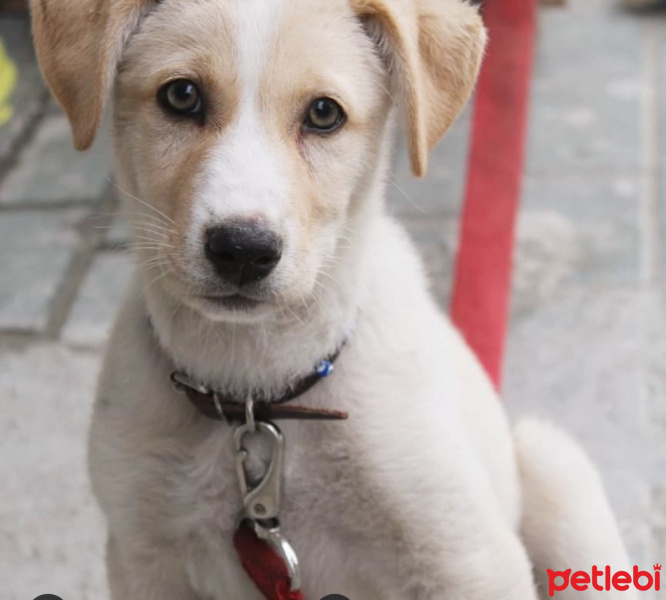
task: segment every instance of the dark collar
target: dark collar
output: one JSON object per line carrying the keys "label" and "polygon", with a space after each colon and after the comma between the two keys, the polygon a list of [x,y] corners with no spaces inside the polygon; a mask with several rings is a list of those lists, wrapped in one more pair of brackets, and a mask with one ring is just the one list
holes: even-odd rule
{"label": "dark collar", "polygon": [[312,372],[292,383],[284,393],[271,397],[259,392],[240,396],[217,391],[192,382],[187,376],[177,371],[172,374],[171,378],[177,390],[183,392],[198,411],[211,419],[230,422],[246,420],[246,406],[248,399],[252,399],[254,416],[257,420],[266,421],[285,419],[318,420],[343,420],[348,418],[348,414],[341,411],[294,406],[285,406],[285,404],[303,395],[323,379],[328,377],[334,372],[334,364],[344,346],[344,342],[335,352],[316,365]]}

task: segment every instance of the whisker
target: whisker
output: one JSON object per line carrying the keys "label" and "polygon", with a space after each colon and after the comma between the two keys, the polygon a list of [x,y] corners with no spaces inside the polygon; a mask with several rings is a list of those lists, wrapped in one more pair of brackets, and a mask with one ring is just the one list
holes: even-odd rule
{"label": "whisker", "polygon": [[301,300],[306,313],[306,318],[310,319],[312,311],[312,306],[308,301],[304,293],[302,293],[301,296]]}
{"label": "whisker", "polygon": [[130,242],[135,239],[148,239],[160,243],[164,242],[169,241],[169,237],[157,232],[145,231],[135,231],[129,240]]}
{"label": "whisker", "polygon": [[324,276],[328,278],[332,281],[338,285],[341,285],[340,281],[325,271],[324,270],[320,270],[318,274]]}
{"label": "whisker", "polygon": [[161,246],[153,246],[146,245],[142,246],[122,247],[121,251],[125,253],[138,253],[146,251],[153,252],[157,252],[165,250],[165,248]]}
{"label": "whisker", "polygon": [[294,317],[301,325],[305,325],[305,323],[298,315],[294,310],[287,306],[285,306],[286,310],[290,313],[290,315]]}
{"label": "whisker", "polygon": [[155,257],[151,259],[138,266],[139,268],[146,269],[150,270],[151,269],[160,267],[169,266],[168,261],[161,257]]}
{"label": "whisker", "polygon": [[[105,215],[97,215],[89,218],[91,221],[96,220],[112,218],[123,216],[130,216],[129,223],[124,219],[129,227],[130,231],[139,231],[144,230],[151,233],[159,233],[163,235],[168,232],[177,236],[177,232],[173,229],[166,226],[164,222],[159,220],[149,213],[134,213],[127,215],[121,212],[116,213],[108,213]],[[105,231],[116,229],[119,226],[115,223],[93,226],[93,229]],[[142,222],[132,222],[131,219],[140,219]]]}
{"label": "whisker", "polygon": [[147,202],[131,194],[125,190],[121,188],[117,183],[113,185],[123,194],[127,197],[154,211],[158,215],[163,218],[171,224],[176,225],[176,223],[166,214]]}
{"label": "whisker", "polygon": [[175,246],[153,239],[144,239],[146,240],[131,241],[124,244],[123,247],[130,249],[134,249],[146,247],[159,248],[167,248],[171,249],[175,248]]}
{"label": "whisker", "polygon": [[175,232],[170,231],[150,226],[141,226],[139,227],[133,227],[131,231],[130,235],[143,234],[147,234],[153,236],[157,236],[161,238],[170,238],[169,234],[174,234]]}
{"label": "whisker", "polygon": [[137,243],[146,242],[167,246],[166,242],[158,238],[148,236],[144,235],[136,235],[132,237],[132,241],[127,243],[133,243],[136,241]]}
{"label": "whisker", "polygon": [[[311,297],[313,299],[319,310],[323,310],[323,307],[321,303],[321,300],[317,293],[313,290]],[[315,284],[317,284],[325,290],[326,292],[326,288],[319,282],[315,282]]]}
{"label": "whisker", "polygon": [[388,178],[388,182],[396,189],[400,192],[403,197],[415,208],[420,212],[424,214],[426,213],[425,209],[420,205],[401,187],[397,183],[393,178]]}
{"label": "whisker", "polygon": [[[149,214],[142,214],[134,213],[131,218],[136,219],[130,222],[130,226],[132,229],[144,227],[151,227],[163,231],[167,231],[177,233],[174,229],[167,224],[158,220],[157,218]],[[148,219],[144,217],[152,217]]]}
{"label": "whisker", "polygon": [[126,215],[128,218],[130,227],[143,224],[148,224],[163,228],[170,231],[174,231],[168,226],[171,224],[150,213],[133,211]]}
{"label": "whisker", "polygon": [[145,286],[144,290],[144,294],[147,292],[150,287],[159,281],[163,279],[174,272],[172,268],[168,270],[163,272],[155,278],[147,285]]}
{"label": "whisker", "polygon": [[314,285],[318,286],[323,289],[324,292],[328,292],[328,289],[323,282],[316,280],[315,279]]}

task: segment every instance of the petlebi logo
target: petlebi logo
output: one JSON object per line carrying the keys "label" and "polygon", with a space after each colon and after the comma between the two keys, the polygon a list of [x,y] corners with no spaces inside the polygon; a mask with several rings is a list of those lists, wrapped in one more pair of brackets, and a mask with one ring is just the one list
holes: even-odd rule
{"label": "petlebi logo", "polygon": [[613,589],[619,591],[627,591],[632,587],[639,591],[661,591],[661,564],[654,564],[652,572],[639,570],[635,565],[632,572],[621,571],[613,572],[610,566],[601,569],[594,565],[590,574],[580,570],[572,574],[572,568],[565,571],[557,571],[547,570],[549,582],[549,596],[554,597],[557,592],[566,590],[570,587],[577,591],[585,591],[591,588],[598,591],[609,591]]}

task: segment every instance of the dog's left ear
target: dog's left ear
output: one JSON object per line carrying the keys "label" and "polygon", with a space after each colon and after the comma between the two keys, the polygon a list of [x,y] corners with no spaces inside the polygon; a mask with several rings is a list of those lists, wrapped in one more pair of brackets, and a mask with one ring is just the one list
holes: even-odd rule
{"label": "dog's left ear", "polygon": [[352,6],[363,21],[388,67],[394,80],[394,85],[402,95],[406,116],[412,170],[418,177],[426,174],[429,152],[457,117],[472,92],[478,73],[486,42],[486,33],[477,9],[462,0],[351,0]]}
{"label": "dog's left ear", "polygon": [[71,124],[75,148],[85,150],[92,144],[125,42],[138,23],[142,13],[154,4],[156,0],[30,0],[34,42],[42,72],[52,92],[66,112]]}

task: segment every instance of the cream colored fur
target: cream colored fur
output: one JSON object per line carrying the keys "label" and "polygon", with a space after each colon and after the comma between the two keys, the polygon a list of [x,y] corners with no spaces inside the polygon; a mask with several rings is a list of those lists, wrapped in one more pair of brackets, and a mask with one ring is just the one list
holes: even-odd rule
{"label": "cream colored fur", "polygon": [[[110,87],[114,87],[114,128],[119,184],[134,233],[138,266],[108,348],[90,436],[90,468],[94,489],[109,524],[108,567],[113,600],[261,600],[232,550],[231,539],[242,502],[235,475],[231,426],[202,418],[170,385],[170,372],[180,368],[207,385],[226,390],[278,390],[348,338],[333,375],[298,400],[305,405],[350,411],[346,423],[286,422],[286,494],[281,525],[302,561],[305,596],[311,600],[336,592],[355,600],[530,600],[539,596],[532,576],[564,564],[584,569],[608,556],[625,564],[626,557],[594,470],[571,440],[538,423],[524,423],[514,439],[499,400],[472,353],[432,300],[419,258],[402,229],[384,211],[384,191],[398,106],[405,118],[414,172],[424,174],[428,150],[443,135],[471,93],[486,38],[477,10],[458,0],[165,0],[158,4],[137,0],[34,0],[33,7],[35,41],[45,76],[71,119],[77,147],[90,145]],[[286,248],[277,270],[251,292],[264,303],[254,309],[235,312],[204,299],[207,294],[233,292],[220,282],[202,254],[204,229],[236,217],[260,218],[282,236]],[[182,77],[196,81],[206,97],[206,118],[200,124],[167,117],[155,99],[164,82]],[[310,100],[323,94],[339,99],[349,118],[343,129],[328,138],[302,132],[299,123]]]}

